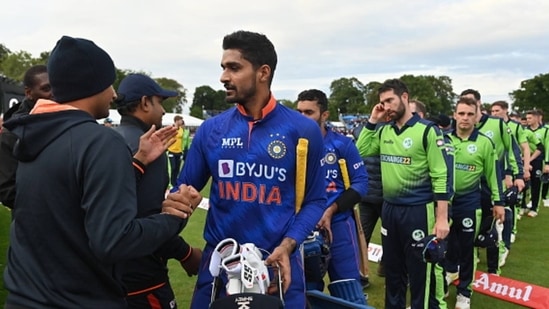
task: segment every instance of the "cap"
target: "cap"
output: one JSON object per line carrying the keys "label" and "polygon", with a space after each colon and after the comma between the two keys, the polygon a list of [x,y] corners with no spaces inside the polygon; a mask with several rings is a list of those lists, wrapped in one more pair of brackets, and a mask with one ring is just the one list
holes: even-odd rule
{"label": "cap", "polygon": [[110,56],[93,42],[85,39],[63,36],[57,43],[52,51],[48,60],[47,69],[50,83],[55,101],[59,103],[64,103],[81,99],[92,96],[103,91],[112,85],[116,77],[114,64]]}
{"label": "cap", "polygon": [[549,173],[544,173],[540,175],[540,181],[544,184],[549,183]]}
{"label": "cap", "polygon": [[175,91],[173,91],[164,89],[157,84],[152,78],[143,74],[130,74],[123,79],[120,84],[117,92],[118,98],[116,101],[117,106],[123,106],[128,103],[136,101],[145,96],[159,96],[164,98],[175,97],[179,94]]}
{"label": "cap", "polygon": [[481,225],[479,231],[479,233],[474,242],[475,247],[486,248],[495,247],[497,243],[498,239],[498,235],[497,231],[495,227],[495,221],[493,216],[487,216],[482,218]]}
{"label": "cap", "polygon": [[447,127],[451,124],[451,120],[447,115],[443,114],[439,114],[438,117],[439,122],[437,123],[438,125],[443,127]]}
{"label": "cap", "polygon": [[512,186],[504,192],[505,201],[505,205],[510,206],[516,205],[518,201],[518,195],[519,191],[517,186]]}
{"label": "cap", "polygon": [[444,260],[447,249],[447,244],[445,240],[437,238],[436,235],[432,234],[423,238],[413,245],[416,249],[421,250],[421,255],[424,262],[431,263],[438,263]]}

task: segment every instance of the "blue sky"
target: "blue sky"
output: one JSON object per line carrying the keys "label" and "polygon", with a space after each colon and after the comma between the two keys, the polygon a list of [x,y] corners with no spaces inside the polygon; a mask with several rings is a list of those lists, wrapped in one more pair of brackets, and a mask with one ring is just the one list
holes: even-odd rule
{"label": "blue sky", "polygon": [[331,81],[343,77],[356,77],[365,84],[371,81],[381,81],[407,74],[447,75],[452,78],[455,93],[467,88],[478,88],[486,102],[502,99],[509,100],[508,93],[520,87],[520,81],[549,71],[549,1],[541,0],[516,1],[512,0],[431,0],[411,1],[403,0],[381,1],[357,0],[329,1],[288,0],[270,1],[179,1],[173,0],[141,1],[92,1],[28,0],[3,2],[0,41],[13,51],[25,50],[37,57],[41,51],[51,50],[59,38],[64,34],[91,39],[110,53],[118,68],[147,71],[154,77],[167,77],[177,80],[187,88],[189,102],[196,87],[206,85],[221,90],[219,81],[222,37],[228,33],[241,29],[265,33],[274,43],[279,59],[272,88],[276,98],[294,100],[302,89],[318,88],[328,93]]}

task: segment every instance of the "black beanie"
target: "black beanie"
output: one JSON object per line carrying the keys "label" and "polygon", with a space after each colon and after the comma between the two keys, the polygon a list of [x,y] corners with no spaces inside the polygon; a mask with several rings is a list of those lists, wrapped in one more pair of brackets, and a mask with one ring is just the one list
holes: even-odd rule
{"label": "black beanie", "polygon": [[92,96],[101,92],[113,84],[116,76],[114,64],[110,56],[102,49],[89,40],[78,38],[74,38],[67,36],[63,36],[57,43],[50,55],[47,66],[50,83],[55,101],[59,103],[64,103]]}

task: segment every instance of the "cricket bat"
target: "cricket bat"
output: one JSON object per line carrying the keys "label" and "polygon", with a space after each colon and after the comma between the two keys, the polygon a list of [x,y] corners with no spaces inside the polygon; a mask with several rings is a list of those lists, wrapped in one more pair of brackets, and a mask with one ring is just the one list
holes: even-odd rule
{"label": "cricket bat", "polygon": [[[362,225],[360,219],[359,207],[356,204],[353,208],[353,213],[356,227],[357,235],[357,239],[359,248],[359,252],[360,272],[363,277],[368,277],[369,273],[368,256],[368,249]],[[342,175],[343,180],[345,188],[348,189],[350,186],[350,180],[346,163],[345,159],[341,158],[338,161]]]}
{"label": "cricket bat", "polygon": [[295,204],[296,214],[300,211],[304,198],[305,193],[306,181],[307,156],[308,152],[308,140],[304,138],[299,138],[297,147],[296,148],[296,191]]}

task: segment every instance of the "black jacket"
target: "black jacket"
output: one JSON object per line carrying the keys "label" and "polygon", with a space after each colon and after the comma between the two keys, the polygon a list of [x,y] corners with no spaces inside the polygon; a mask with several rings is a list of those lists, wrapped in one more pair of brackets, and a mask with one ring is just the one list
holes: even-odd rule
{"label": "black jacket", "polygon": [[[173,258],[180,260],[184,258],[192,248],[179,236],[174,236],[160,247],[158,251],[153,254],[135,259],[130,260],[126,262],[123,280],[129,292],[134,292],[141,291],[168,281],[168,271],[166,265],[168,259]],[[169,181],[167,166],[167,159],[166,155],[162,155],[156,160],[148,165],[145,174],[143,174],[137,187],[137,217],[146,217],[160,212]],[[139,139],[150,127],[140,120],[131,116],[122,116],[120,125],[114,129],[123,136],[132,153],[136,153],[139,147]]]}
{"label": "black jacket", "polygon": [[136,183],[130,151],[121,136],[109,128],[99,125],[88,113],[78,110],[64,110],[20,117],[8,122],[4,125],[20,138],[14,152],[20,161],[17,173],[17,192],[10,234],[10,245],[7,265],[4,275],[5,286],[8,291],[7,304],[31,308],[124,308],[126,292],[121,281],[122,265],[124,260],[153,253],[165,241],[180,232],[184,221],[171,215],[158,214],[142,219],[137,219]]}
{"label": "black jacket", "polygon": [[[383,192],[380,159],[379,155],[372,155],[374,156],[362,157],[368,174],[368,191],[366,195],[362,197],[362,202],[367,202],[373,204],[383,204]],[[353,131],[353,135],[357,141],[363,126],[357,126]]]}
{"label": "black jacket", "polygon": [[[7,129],[3,129],[0,133],[0,202],[4,205],[10,208],[13,208],[15,200],[16,190],[15,185],[18,162],[12,152],[18,137]],[[28,114],[35,105],[35,101],[26,99],[23,101],[13,106],[4,115],[4,121],[7,121],[12,118],[16,119],[17,118]]]}

